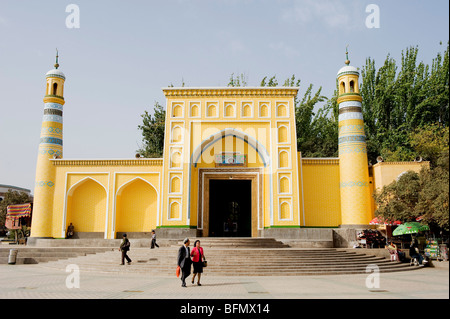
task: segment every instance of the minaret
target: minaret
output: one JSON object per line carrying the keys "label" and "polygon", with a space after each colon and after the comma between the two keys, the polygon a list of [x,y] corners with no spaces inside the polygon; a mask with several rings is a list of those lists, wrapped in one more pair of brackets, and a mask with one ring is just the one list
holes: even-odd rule
{"label": "minaret", "polygon": [[56,57],[55,69],[49,71],[46,75],[46,93],[44,99],[44,113],[42,123],[36,170],[36,174],[32,220],[31,237],[40,238],[45,238],[52,237],[52,226],[53,204],[55,177],[55,169],[50,160],[53,158],[62,158],[63,146],[63,140],[62,136],[63,130],[63,106],[65,102],[63,97],[64,89],[65,75],[58,68],[58,51]]}
{"label": "minaret", "polygon": [[358,85],[359,75],[358,69],[349,65],[348,52],[346,52],[346,57],[345,66],[340,69],[337,75],[339,88],[339,93],[337,101],[339,109],[339,155],[340,177],[341,211],[341,226],[348,226],[369,225],[371,212],[370,208],[371,203],[369,183],[367,151],[362,110],[362,98],[360,94]]}

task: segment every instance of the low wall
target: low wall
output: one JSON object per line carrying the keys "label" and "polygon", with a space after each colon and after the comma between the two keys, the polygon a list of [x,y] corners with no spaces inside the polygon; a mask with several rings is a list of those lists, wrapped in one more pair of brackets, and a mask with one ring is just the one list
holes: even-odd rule
{"label": "low wall", "polygon": [[333,233],[332,229],[328,228],[268,228],[270,229],[265,229],[260,232],[261,237],[271,238],[275,238],[280,241],[294,248],[334,248],[333,239]]}

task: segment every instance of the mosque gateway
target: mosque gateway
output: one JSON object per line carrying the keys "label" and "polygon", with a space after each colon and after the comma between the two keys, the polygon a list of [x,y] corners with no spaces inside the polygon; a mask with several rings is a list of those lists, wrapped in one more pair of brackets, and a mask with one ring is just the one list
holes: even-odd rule
{"label": "mosque gateway", "polygon": [[390,182],[403,172],[410,169],[419,170],[423,163],[378,163],[372,166],[368,164],[359,88],[359,71],[347,61],[337,74],[339,89],[339,158],[304,158],[297,146],[294,100],[298,92],[297,87],[172,87],[163,89],[166,99],[166,113],[164,151],[163,158],[97,159],[64,159],[63,154],[63,115],[65,74],[61,72],[57,61],[54,69],[47,73],[41,136],[36,168],[35,195],[31,238],[65,238],[67,227],[71,222],[75,227],[77,238],[120,238],[125,231],[131,237],[149,237],[154,228],[160,237],[265,237],[300,238],[306,234],[305,229],[340,229],[365,227],[374,216],[373,190]]}

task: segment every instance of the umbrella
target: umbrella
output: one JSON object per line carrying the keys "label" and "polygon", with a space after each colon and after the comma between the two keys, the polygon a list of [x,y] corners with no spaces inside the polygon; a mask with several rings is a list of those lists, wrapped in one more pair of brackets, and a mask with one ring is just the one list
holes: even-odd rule
{"label": "umbrella", "polygon": [[406,234],[410,234],[417,233],[421,231],[424,231],[429,230],[429,227],[418,222],[406,222],[395,229],[393,233],[393,236],[397,236]]}
{"label": "umbrella", "polygon": [[380,217],[375,217],[375,218],[371,220],[369,224],[372,225],[383,225],[381,224],[388,225],[400,225],[401,223],[400,221],[396,221],[392,222],[385,221]]}

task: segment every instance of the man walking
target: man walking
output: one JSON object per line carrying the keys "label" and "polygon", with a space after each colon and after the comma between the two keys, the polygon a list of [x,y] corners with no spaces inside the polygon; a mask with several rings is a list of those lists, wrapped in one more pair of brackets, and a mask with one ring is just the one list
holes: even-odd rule
{"label": "man walking", "polygon": [[152,230],[151,248],[152,249],[156,248],[155,247],[155,246],[159,248],[159,246],[156,242],[156,235],[155,230]]}
{"label": "man walking", "polygon": [[182,287],[186,287],[186,281],[185,283],[186,278],[190,275],[191,271],[191,264],[192,262],[190,256],[190,250],[189,246],[190,242],[188,238],[184,238],[183,244],[180,248],[178,252],[178,259],[177,264],[181,269],[181,275]]}
{"label": "man walking", "polygon": [[119,251],[121,251],[122,257],[121,261],[121,265],[124,265],[124,259],[126,259],[128,264],[130,264],[132,261],[127,254],[127,253],[130,249],[130,243],[128,239],[126,234],[123,234],[123,240],[120,246]]}

